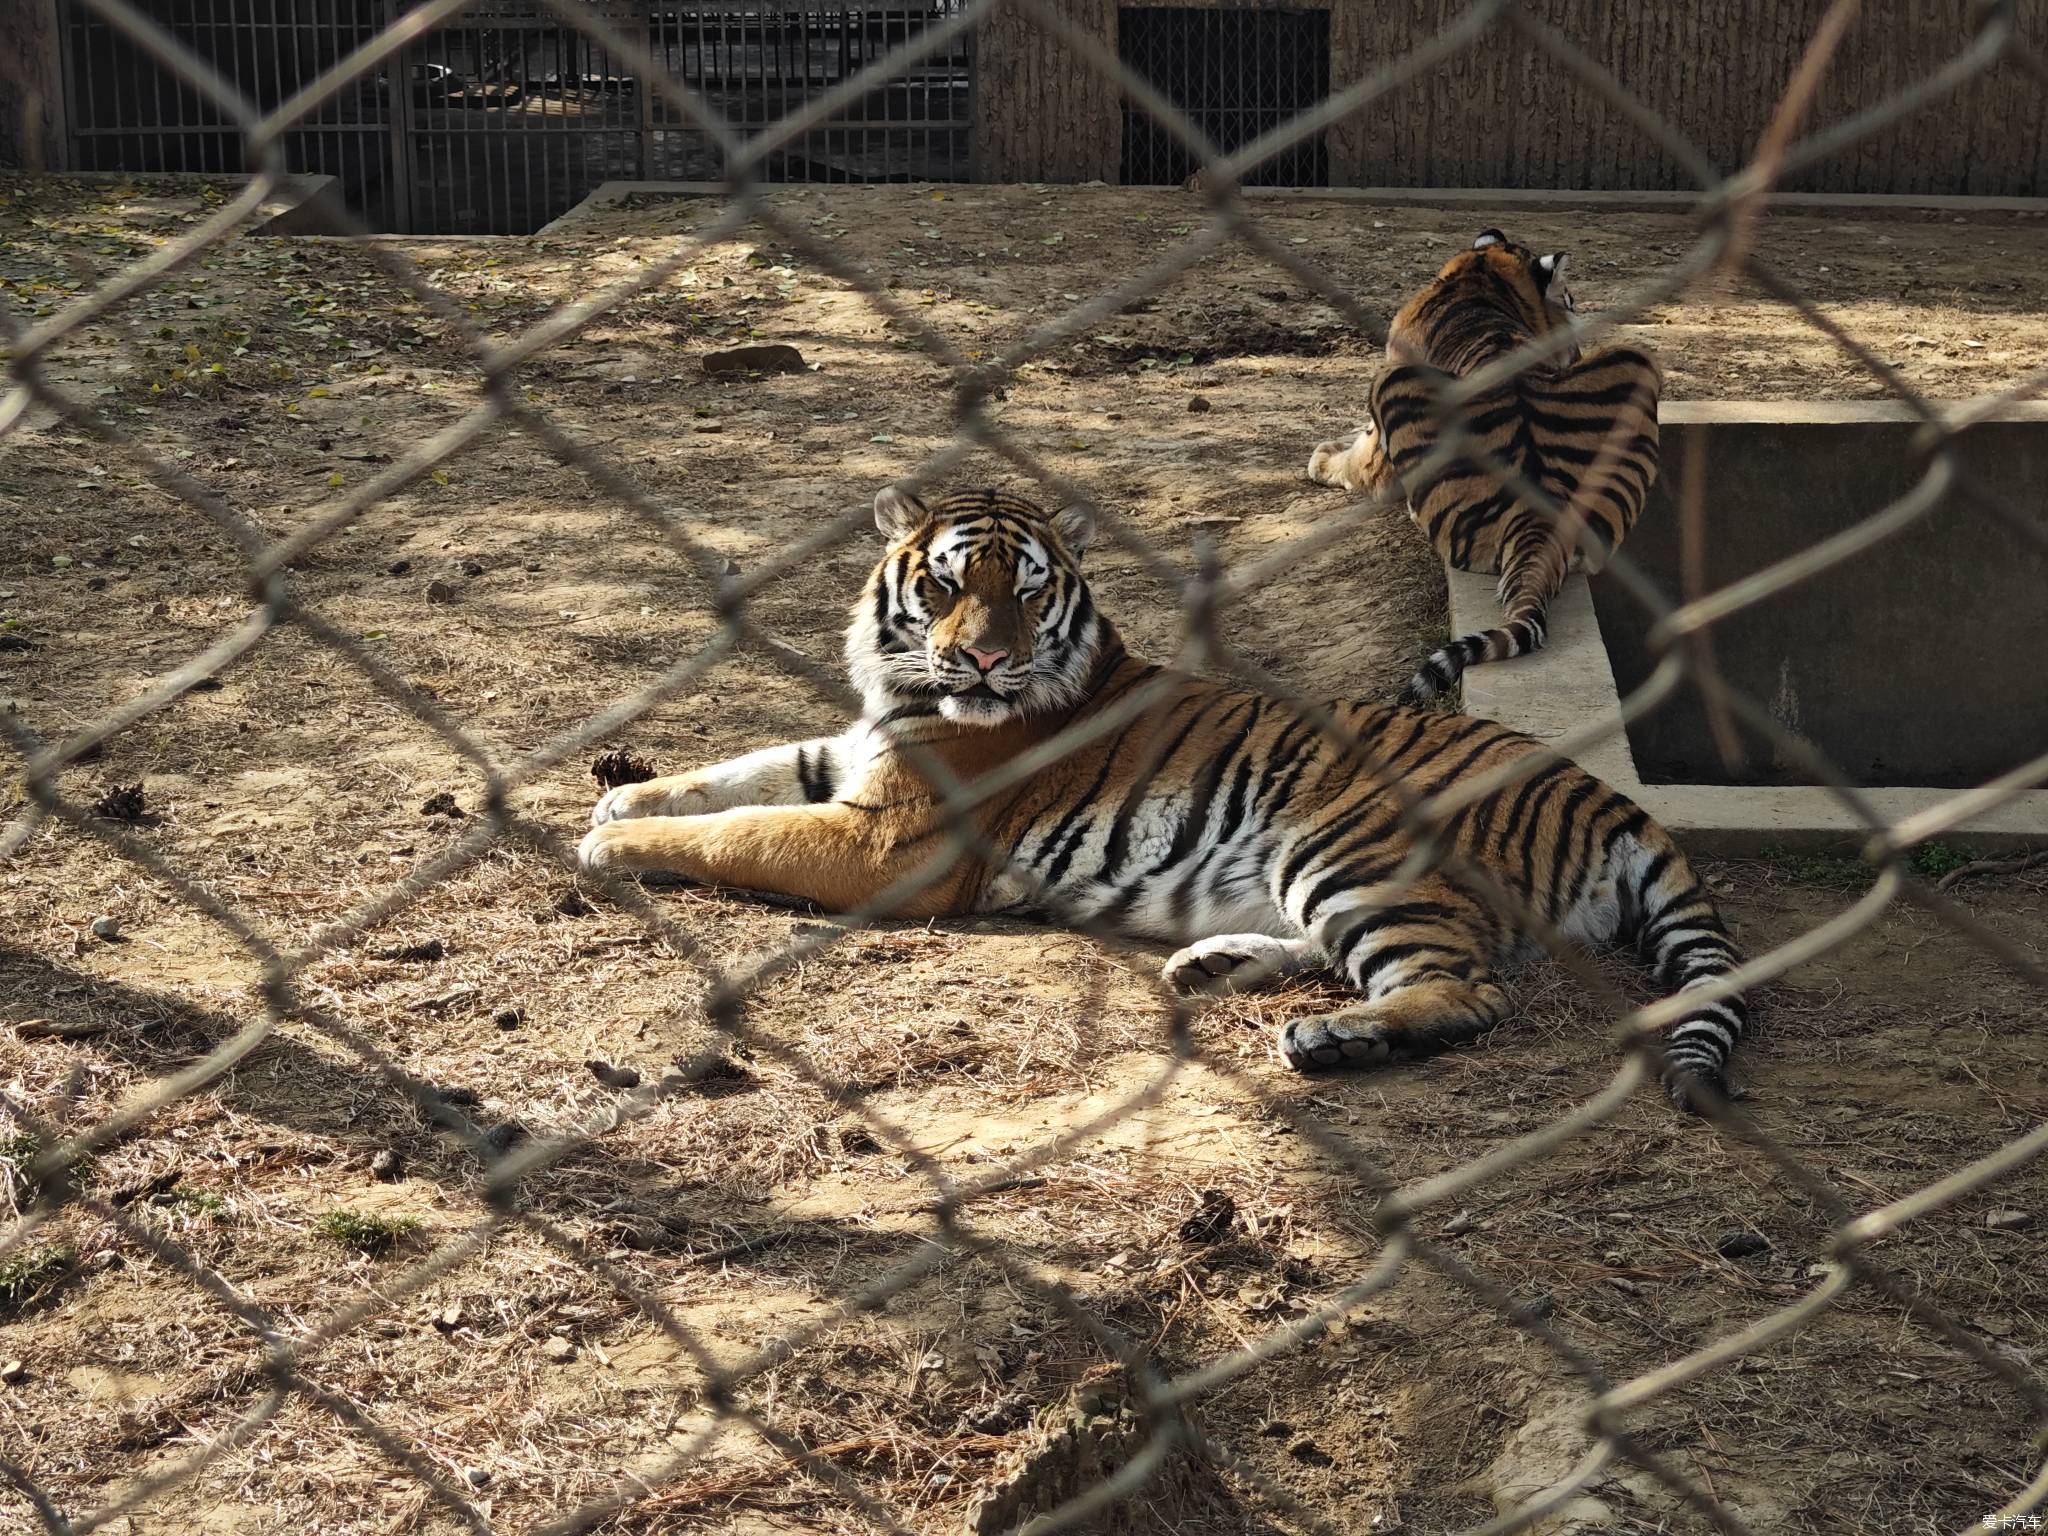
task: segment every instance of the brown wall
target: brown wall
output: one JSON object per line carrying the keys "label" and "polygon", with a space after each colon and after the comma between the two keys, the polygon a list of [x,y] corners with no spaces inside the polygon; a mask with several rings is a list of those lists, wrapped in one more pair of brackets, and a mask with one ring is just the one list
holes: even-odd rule
{"label": "brown wall", "polygon": [[65,148],[61,70],[55,0],[0,0],[0,166],[51,171],[63,168]]}
{"label": "brown wall", "polygon": [[[1506,25],[1497,24],[1474,45],[1366,106],[1329,131],[1330,178],[1333,185],[1668,189],[1691,186],[1683,171],[1595,89]],[[1724,173],[1744,163],[1827,5],[1824,0],[1531,0],[1526,8],[1555,27],[1693,143]],[[1787,181],[1797,191],[2048,195],[2048,89],[2005,64],[1861,143]],[[1044,32],[1005,8],[978,33],[975,126],[977,175],[986,180],[1114,180],[1120,157],[1119,93]],[[1836,122],[1882,101],[1968,44],[1975,7],[1967,0],[1868,0],[1812,109],[1808,129]],[[1341,90],[1428,40],[1465,9],[1465,0],[1331,0],[1331,86]],[[1115,49],[1115,0],[1061,0],[1067,12]],[[2020,29],[2037,48],[2048,48],[2048,0],[2019,0]]]}

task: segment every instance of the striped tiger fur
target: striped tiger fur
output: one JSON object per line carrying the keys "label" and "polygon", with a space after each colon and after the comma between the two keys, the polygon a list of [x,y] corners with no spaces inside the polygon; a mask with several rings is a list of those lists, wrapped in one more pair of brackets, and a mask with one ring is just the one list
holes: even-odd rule
{"label": "striped tiger fur", "polygon": [[[682,775],[617,787],[597,802],[580,857],[593,870],[664,871],[712,884],[782,893],[845,912],[898,889],[885,909],[901,916],[1027,912],[1179,946],[1164,968],[1174,986],[1210,991],[1316,967],[1333,973],[1360,997],[1335,1013],[1289,1021],[1278,1042],[1285,1061],[1303,1071],[1422,1057],[1486,1033],[1510,1012],[1496,969],[1527,946],[1508,920],[1443,873],[1393,879],[1411,847],[1396,801],[1350,752],[1288,705],[1254,691],[1171,672],[1130,654],[1092,598],[1076,561],[1093,529],[1086,507],[1046,514],[1015,495],[975,490],[924,502],[892,488],[876,497],[876,521],[891,543],[853,609],[846,655],[865,702],[863,719],[838,735],[772,747]],[[1697,990],[1728,974],[1739,957],[1709,895],[1668,834],[1641,809],[1574,765],[1560,761],[1457,813],[1447,839],[1552,926],[1584,943],[1634,939],[1668,990]],[[1328,706],[1335,721],[1414,791],[1429,795],[1538,749],[1535,742],[1488,720],[1343,700]],[[1142,711],[1020,782],[993,791],[971,812],[976,830],[1009,865],[947,851],[946,816],[934,786],[904,747],[914,742],[970,786],[1052,737],[1137,701]],[[1668,1035],[1669,1093],[1683,1107],[1707,1084],[1716,1092],[1746,1017],[1743,1002],[1702,999]]]}
{"label": "striped tiger fur", "polygon": [[1310,475],[1323,482],[1382,493],[1402,484],[1413,516],[1447,564],[1461,570],[1498,573],[1503,625],[1456,639],[1430,656],[1402,692],[1404,702],[1420,703],[1456,687],[1466,666],[1524,655],[1545,643],[1548,605],[1571,569],[1597,571],[1632,528],[1657,473],[1659,369],[1647,352],[1615,346],[1582,358],[1574,347],[1557,361],[1536,365],[1465,406],[1459,416],[1477,446],[1515,469],[1566,509],[1562,523],[1505,487],[1475,460],[1460,459],[1418,484],[1417,469],[1440,441],[1443,418],[1435,393],[1451,378],[1461,377],[1566,322],[1574,307],[1562,280],[1564,253],[1537,254],[1487,229],[1397,314],[1387,345],[1392,366],[1374,383],[1370,424],[1352,444],[1324,443],[1311,458]]}

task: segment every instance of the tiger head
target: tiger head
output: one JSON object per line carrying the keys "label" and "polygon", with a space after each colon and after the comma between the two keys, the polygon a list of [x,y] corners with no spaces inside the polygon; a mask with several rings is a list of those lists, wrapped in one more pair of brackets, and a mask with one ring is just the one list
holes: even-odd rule
{"label": "tiger head", "polygon": [[1566,252],[1539,254],[1508,239],[1499,229],[1488,229],[1477,235],[1471,248],[1458,254],[1441,270],[1438,281],[1449,283],[1478,279],[1483,272],[1491,288],[1505,296],[1534,334],[1540,334],[1568,322],[1576,307],[1563,277]]}
{"label": "tiger head", "polygon": [[1076,560],[1094,534],[1094,512],[1084,505],[1069,506],[1049,516],[1030,502],[995,490],[967,491],[925,501],[893,486],[876,495],[875,526],[891,543],[853,611],[846,644],[849,669],[873,716],[915,701],[933,701],[947,719],[984,725],[1066,709],[1081,700],[1111,631],[1095,609]]}

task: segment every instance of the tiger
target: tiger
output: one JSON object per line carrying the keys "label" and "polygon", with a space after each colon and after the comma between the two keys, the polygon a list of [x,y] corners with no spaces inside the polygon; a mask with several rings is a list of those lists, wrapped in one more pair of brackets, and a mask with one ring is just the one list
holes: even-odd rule
{"label": "tiger", "polygon": [[1569,325],[1576,307],[1563,279],[1566,252],[1536,253],[1487,228],[1396,313],[1386,348],[1391,367],[1377,379],[1370,396],[1371,422],[1352,440],[1321,443],[1312,453],[1307,473],[1316,482],[1383,496],[1405,487],[1412,516],[1445,562],[1456,569],[1498,574],[1504,625],[1458,638],[1431,655],[1400,692],[1402,703],[1424,703],[1456,688],[1467,665],[1511,659],[1544,646],[1549,605],[1570,570],[1598,571],[1634,525],[1658,470],[1660,369],[1648,352],[1613,346],[1583,357],[1574,343],[1464,406],[1458,414],[1477,443],[1567,508],[1562,522],[1514,493],[1473,460],[1457,460],[1419,484],[1415,472],[1439,441],[1442,413],[1435,396],[1448,377],[1463,377],[1535,338]]}
{"label": "tiger", "polygon": [[[1539,750],[1538,742],[1489,720],[1385,703],[1336,700],[1323,719],[1268,694],[1163,667],[1130,653],[1079,568],[1099,518],[1086,504],[1052,512],[1008,491],[969,488],[930,499],[890,486],[874,497],[874,520],[888,547],[852,608],[844,649],[862,717],[839,734],[775,745],[689,772],[611,788],[595,805],[578,856],[591,872],[657,872],[708,885],[778,894],[834,911],[923,919],[974,914],[1029,915],[1173,947],[1163,978],[1180,991],[1236,990],[1319,969],[1357,995],[1330,1013],[1292,1018],[1278,1030],[1278,1055],[1299,1072],[1421,1059],[1479,1037],[1511,1013],[1497,970],[1529,948],[1530,937],[1439,867],[1406,879],[1413,840],[1390,779],[1431,796]],[[1710,988],[1739,964],[1738,951],[1708,892],[1666,830],[1626,798],[1570,762],[1556,759],[1454,814],[1441,837],[1545,923],[1582,944],[1634,939],[1672,993]],[[1664,1038],[1668,1096],[1683,1110],[1727,1092],[1726,1063],[1747,1019],[1740,993],[1694,1002]],[[966,825],[981,849],[960,846],[940,787],[947,773],[974,796]],[[1048,766],[1005,775],[1005,768],[1056,737],[1096,728]]]}

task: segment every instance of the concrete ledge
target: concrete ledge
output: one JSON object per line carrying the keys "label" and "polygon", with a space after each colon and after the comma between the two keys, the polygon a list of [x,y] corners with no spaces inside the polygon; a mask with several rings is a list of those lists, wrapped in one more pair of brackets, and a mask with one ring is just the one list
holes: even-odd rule
{"label": "concrete ledge", "polygon": [[[1644,784],[1639,779],[1625,732],[1618,729],[1574,759],[1650,812],[1691,852],[1745,856],[1767,848],[1856,850],[1868,839],[1868,828],[1827,788]],[[1585,576],[1572,576],[1551,606],[1549,644],[1535,656],[1472,668],[1464,678],[1465,706],[1470,713],[1492,718],[1548,742],[1596,720],[1619,721],[1621,704]],[[2048,842],[2048,790],[2036,790],[1941,836],[1945,842],[1963,842],[1993,850]],[[1461,635],[1499,622],[1494,577],[1449,570],[1451,628]],[[1889,788],[1861,792],[1876,814],[1892,824],[1944,803],[1963,791],[1945,789]]]}
{"label": "concrete ledge", "polygon": [[[1255,188],[1243,189],[1249,200],[1316,200],[1427,208],[1555,212],[1579,210],[1689,215],[1699,207],[1704,194],[1694,191],[1636,191],[1398,187],[1338,188]],[[1931,213],[1966,219],[2048,218],[2048,198],[1938,195],[1778,193],[1769,198],[1766,210],[1772,214],[1863,219],[1911,217]]]}
{"label": "concrete ledge", "polygon": [[[1701,203],[1700,193],[1676,191],[1614,191],[1420,187],[1317,188],[1249,187],[1242,194],[1253,202],[1313,202],[1419,208],[1554,212],[1578,211],[1691,214]],[[1980,197],[1925,195],[1779,193],[1768,201],[1771,214],[1859,219],[1905,218],[1933,214],[1969,220],[2048,219],[2048,198]],[[587,197],[537,232],[541,236],[569,233],[585,213],[633,196],[726,197],[729,189],[717,182],[619,180],[601,183]],[[1179,186],[1131,186],[1120,190],[1180,193]],[[884,184],[855,183],[839,185],[876,186]]]}
{"label": "concrete ledge", "polygon": [[[250,235],[273,236],[325,235],[341,233],[345,206],[337,176],[323,174],[294,174],[281,177],[271,197],[259,205],[258,219],[242,232]],[[93,185],[134,185],[143,189],[159,183],[210,183],[228,190],[238,190],[256,178],[246,174],[189,172],[149,173],[73,171],[53,174],[59,179]]]}

